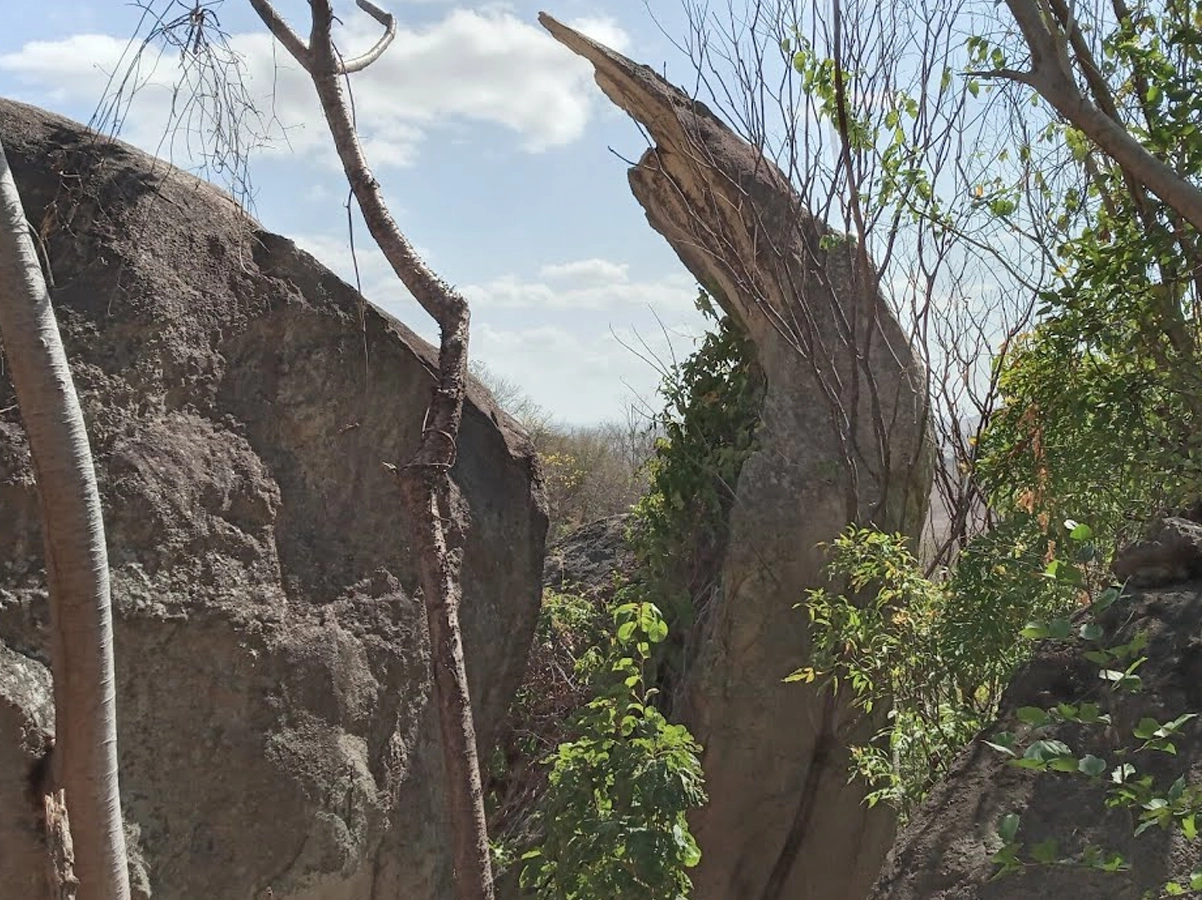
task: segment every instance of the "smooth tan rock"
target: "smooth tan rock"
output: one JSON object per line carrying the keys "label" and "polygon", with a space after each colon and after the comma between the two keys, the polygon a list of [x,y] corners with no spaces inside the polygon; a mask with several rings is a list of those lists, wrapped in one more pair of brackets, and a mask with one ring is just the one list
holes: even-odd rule
{"label": "smooth tan rock", "polygon": [[848,743],[861,742],[882,723],[858,719],[845,705],[811,687],[781,684],[784,676],[807,661],[807,618],[795,605],[805,600],[807,589],[825,584],[820,546],[853,522],[918,535],[924,519],[932,472],[924,371],[878,292],[863,280],[855,245],[813,217],[780,171],[714,116],[655,73],[544,15],[539,19],[555,38],[594,65],[597,83],[610,99],[644,126],[654,143],[629,172],[630,184],[652,227],[667,239],[684,264],[752,337],[767,384],[757,449],[740,473],[718,592],[698,609],[699,648],[680,692],[676,713],[705,746],[704,765],[711,802],[692,821],[704,855],[694,877],[698,900],[861,900],[870,887],[893,837],[894,821],[885,808],[865,809],[861,786],[848,783]]}

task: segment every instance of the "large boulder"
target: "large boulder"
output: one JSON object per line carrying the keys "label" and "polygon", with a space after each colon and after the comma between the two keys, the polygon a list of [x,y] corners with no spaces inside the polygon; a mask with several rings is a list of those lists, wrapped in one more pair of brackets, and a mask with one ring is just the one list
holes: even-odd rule
{"label": "large boulder", "polygon": [[[1202,783],[1202,719],[1189,720],[1172,740],[1175,752],[1128,751],[1140,743],[1131,735],[1142,718],[1151,717],[1162,723],[1202,709],[1202,582],[1157,587],[1119,600],[1099,617],[1106,648],[1126,644],[1143,632],[1149,643],[1136,655],[1147,659],[1138,669],[1143,685],[1139,692],[1111,691],[1099,676],[1100,666],[1083,655],[1090,647],[1080,640],[1045,642],[1011,683],[1002,700],[998,721],[967,748],[901,833],[870,900],[1059,900],[1066,897],[1125,900],[1167,896],[1161,889],[1170,879],[1188,887],[1191,874],[1202,869],[1202,848],[1176,827],[1164,831],[1156,826],[1136,837],[1133,832],[1143,808],[1108,807],[1112,770],[1124,763],[1134,764],[1140,777],[1151,774],[1162,797],[1179,775],[1194,785]],[[1010,765],[1007,756],[984,743],[1005,730],[1018,735],[1024,747],[1038,739],[1064,741],[1078,758],[1090,753],[1108,764],[1100,778],[1092,781],[1077,774],[1039,773]],[[1034,730],[1018,714],[1025,707],[1046,708],[1095,701],[1110,716],[1114,727],[1086,726],[1065,722]],[[1131,868],[1110,873],[1075,865],[1031,865],[1033,848],[1048,840],[1056,841],[1055,858],[1079,858],[1089,845],[1123,856]],[[1011,813],[1021,817],[1017,834],[1024,871],[995,878],[1000,867],[992,860],[1003,845],[998,826]],[[1156,561],[1136,573],[1153,582],[1162,581]]]}
{"label": "large boulder", "polygon": [[[263,231],[221,192],[141,153],[26,105],[0,101],[0,133],[31,223],[45,247],[59,321],[90,431],[105,512],[113,584],[122,796],[141,884],[157,900],[205,897],[355,900],[368,897],[445,898],[453,892],[424,613],[394,476],[385,464],[403,464],[415,446],[434,380],[435,352],[405,326],[375,308],[289,240]],[[472,515],[463,564],[463,628],[479,741],[487,748],[520,680],[537,616],[546,524],[534,454],[527,440],[475,385],[469,393],[454,476]],[[53,724],[46,693],[47,611],[39,517],[28,452],[10,384],[0,376],[0,642],[0,811],[0,893],[37,900],[24,792]]]}
{"label": "large boulder", "polygon": [[697,900],[860,900],[869,889],[893,837],[894,821],[886,808],[866,809],[862,785],[848,782],[848,745],[863,741],[883,723],[812,687],[782,684],[783,677],[808,661],[807,617],[795,608],[809,589],[827,584],[821,545],[853,522],[918,535],[924,520],[932,463],[924,372],[896,320],[874,287],[855,241],[832,232],[809,212],[782,172],[705,108],[655,73],[545,15],[539,18],[555,38],[594,65],[599,88],[646,129],[654,143],[629,172],[630,184],[652,227],[667,239],[684,264],[750,336],[767,382],[756,449],[741,470],[715,594],[696,609],[699,630],[676,712],[703,745],[709,803],[692,821],[704,856],[694,876]]}

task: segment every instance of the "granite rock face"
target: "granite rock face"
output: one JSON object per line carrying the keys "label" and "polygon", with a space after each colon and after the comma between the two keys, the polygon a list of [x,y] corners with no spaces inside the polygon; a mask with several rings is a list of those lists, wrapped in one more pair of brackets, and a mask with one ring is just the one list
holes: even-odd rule
{"label": "granite rock face", "polygon": [[711,802],[691,822],[704,855],[693,876],[697,900],[861,900],[871,886],[893,837],[894,821],[884,806],[865,809],[862,786],[848,783],[848,744],[861,743],[881,725],[813,687],[781,683],[785,675],[808,662],[807,616],[795,608],[809,589],[826,585],[821,543],[830,541],[851,522],[918,536],[924,522],[932,469],[925,374],[897,321],[871,282],[856,242],[832,231],[808,210],[783,173],[707,109],[652,71],[544,15],[539,19],[557,40],[594,65],[598,87],[644,128],[654,143],[629,171],[630,186],[651,224],[727,313],[741,323],[754,344],[766,386],[755,450],[741,470],[715,593],[694,605],[699,632],[691,642],[697,649],[673,712],[705,746],[703,763]]}
{"label": "granite rock face", "polygon": [[[1202,584],[1195,578],[1187,583],[1165,584],[1158,562],[1146,574],[1162,586],[1123,597],[1097,618],[1105,633],[1097,644],[1115,648],[1144,633],[1148,642],[1137,654],[1146,661],[1137,669],[1143,685],[1138,692],[1110,690],[1099,676],[1100,667],[1083,656],[1093,646],[1081,641],[1045,641],[1006,689],[996,723],[967,748],[899,836],[870,900],[1048,900],[1067,897],[1120,900],[1167,896],[1162,887],[1171,880],[1187,887],[1202,862],[1197,841],[1187,839],[1178,824],[1133,835],[1142,810],[1108,807],[1112,770],[1124,763],[1134,764],[1140,778],[1150,774],[1161,797],[1180,776],[1191,786],[1202,780],[1202,720],[1190,719],[1172,739],[1174,754],[1147,749],[1130,753],[1140,743],[1131,735],[1145,716],[1163,723],[1202,709]],[[1090,753],[1108,764],[1099,779],[1017,768],[983,741],[1008,730],[1018,736],[1024,749],[1037,739],[1064,741],[1078,759]],[[1088,846],[1123,855],[1130,868],[1106,873],[1077,865],[1030,865],[1022,872],[992,880],[998,869],[992,858],[1003,844],[997,832],[1003,816],[1020,815],[1016,840],[1022,844],[1021,859],[1029,862],[1034,846],[1055,840],[1056,858],[1079,858]],[[1096,702],[1114,727],[1082,726],[1063,721],[1033,730],[1018,714],[1025,707],[1046,708]]]}
{"label": "granite rock face", "polygon": [[[370,897],[444,898],[451,893],[440,758],[424,616],[394,477],[384,463],[403,464],[415,446],[433,382],[435,351],[403,325],[377,309],[287,239],[265,232],[217,190],[143,154],[29,106],[0,100],[0,131],[29,219],[46,244],[55,306],[91,435],[105,513],[113,582],[122,798],[145,892],[160,900],[204,897],[357,900]],[[539,608],[546,519],[534,454],[525,435],[475,386],[469,392],[455,477],[473,519],[463,563],[463,629],[480,742],[486,748],[520,681]],[[54,723],[46,698],[47,614],[39,517],[28,454],[10,383],[0,377],[0,810],[26,809],[23,788]],[[42,868],[37,843],[23,825],[6,822],[0,833],[0,883],[36,900],[39,891],[16,880]]]}

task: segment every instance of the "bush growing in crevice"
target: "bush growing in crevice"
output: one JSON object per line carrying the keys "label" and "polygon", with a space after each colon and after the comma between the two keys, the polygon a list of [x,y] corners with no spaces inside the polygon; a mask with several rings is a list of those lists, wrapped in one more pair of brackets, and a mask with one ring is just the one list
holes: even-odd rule
{"label": "bush growing in crevice", "polygon": [[656,656],[656,684],[669,700],[687,665],[694,625],[716,590],[739,475],[745,461],[754,451],[765,386],[751,341],[735,321],[717,310],[709,293],[701,289],[696,307],[714,324],[694,354],[670,370],[659,390],[666,403],[657,423],[662,432],[647,470],[648,490],[633,510],[628,539],[636,555],[639,571],[638,595],[661,608],[670,628],[670,637]]}
{"label": "bush growing in crevice", "polygon": [[[717,580],[739,473],[754,448],[764,384],[750,342],[733,321],[718,312],[703,290],[697,306],[714,324],[693,355],[668,370],[660,389],[666,407],[648,429],[656,437],[650,459],[633,479],[647,488],[632,510],[626,538],[638,561],[633,579],[585,597],[548,590],[528,673],[495,758],[490,786],[492,831],[498,868],[520,868],[523,888],[543,900],[569,900],[619,896],[627,900],[688,897],[690,886],[687,871],[701,856],[688,828],[686,813],[705,801],[699,747],[685,727],[671,723],[670,691],[683,671],[697,609]],[[560,460],[548,454],[552,483]],[[633,442],[628,442],[627,466],[637,457]],[[544,449],[557,446],[544,434]]]}

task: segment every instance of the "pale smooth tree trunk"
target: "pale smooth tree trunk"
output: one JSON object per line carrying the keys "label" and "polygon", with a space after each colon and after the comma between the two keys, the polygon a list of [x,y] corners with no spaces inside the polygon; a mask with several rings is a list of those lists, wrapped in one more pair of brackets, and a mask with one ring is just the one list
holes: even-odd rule
{"label": "pale smooth tree trunk", "polygon": [[43,519],[46,570],[51,608],[51,645],[56,717],[52,785],[65,791],[79,900],[128,900],[130,892],[118,783],[114,664],[108,565],[99,496],[88,437],[43,274],[11,171],[0,143],[0,336],[30,446]]}

